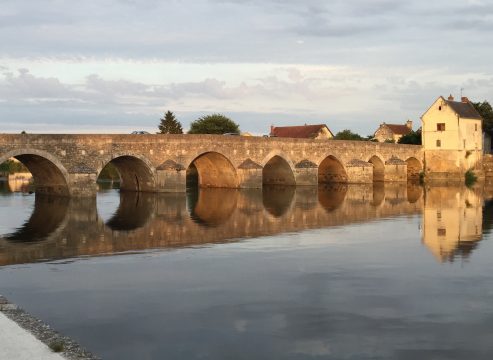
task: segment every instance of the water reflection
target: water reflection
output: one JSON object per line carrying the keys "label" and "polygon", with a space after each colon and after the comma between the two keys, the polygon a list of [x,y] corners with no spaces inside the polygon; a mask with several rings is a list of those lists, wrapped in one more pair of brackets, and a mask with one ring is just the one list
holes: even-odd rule
{"label": "water reflection", "polygon": [[108,193],[104,195],[119,198],[119,205],[106,222],[99,214],[105,212],[104,206],[113,201],[105,201],[98,209],[95,199],[71,199],[36,197],[33,213],[23,226],[0,238],[0,265],[91,255],[108,254],[132,251],[225,242],[243,238],[254,237],[369,221],[375,219],[422,213],[422,242],[440,262],[451,261],[459,257],[464,258],[468,256],[481,238],[483,226],[483,211],[493,211],[490,202],[483,208],[483,200],[491,197],[486,191],[455,188],[429,188],[424,191],[421,187],[402,184],[381,184],[374,185],[325,185],[318,188],[308,187],[277,187],[267,186],[262,190],[204,189],[186,194],[168,194]]}
{"label": "water reflection", "polygon": [[[406,187],[381,187],[376,194],[371,186],[353,186],[341,185],[316,188],[275,187],[269,186],[262,190],[203,189],[196,193],[180,194],[163,194],[113,193],[120,201],[119,206],[106,222],[97,213],[104,213],[106,209],[98,209],[94,199],[58,199],[57,201],[37,195],[32,216],[20,229],[0,240],[0,265],[88,255],[93,255],[222,242],[240,238],[260,236],[344,224],[400,214],[415,214],[420,212],[421,206],[420,200],[413,203],[402,201],[406,196]],[[375,195],[382,198],[377,207],[372,201]],[[105,200],[101,206],[113,203]],[[27,241],[37,245],[21,244]]]}
{"label": "water reflection", "polygon": [[37,242],[45,240],[51,235],[61,228],[65,221],[67,216],[69,200],[68,198],[60,197],[53,197],[38,195],[35,199],[34,210],[29,219],[20,227],[12,233],[5,236],[5,239],[10,242]]}
{"label": "water reflection", "polygon": [[155,208],[155,196],[149,193],[129,192],[120,192],[120,203],[117,210],[113,215],[106,223],[106,224],[110,229],[120,231],[128,231],[135,230],[144,226],[150,218]]}
{"label": "water reflection", "polygon": [[197,223],[210,227],[215,227],[225,223],[230,218],[237,206],[239,190],[235,189],[203,188],[203,189],[191,191],[193,195],[188,198],[193,201],[189,205],[191,216]]}
{"label": "water reflection", "polygon": [[297,188],[293,186],[281,186],[265,185],[262,192],[262,198],[263,204],[265,208],[272,216],[276,217],[280,217],[286,213],[290,209],[294,196],[295,192]]}
{"label": "water reflection", "polygon": [[434,187],[426,189],[426,199],[423,212],[423,242],[437,259],[442,262],[449,261],[453,261],[458,258],[466,259],[472,251],[476,248],[478,241],[482,239],[483,207],[483,193],[477,189],[473,189],[457,187]]}

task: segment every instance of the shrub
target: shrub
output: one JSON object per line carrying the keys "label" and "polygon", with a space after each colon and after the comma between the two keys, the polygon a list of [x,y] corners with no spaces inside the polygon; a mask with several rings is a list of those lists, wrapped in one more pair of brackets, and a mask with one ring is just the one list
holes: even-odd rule
{"label": "shrub", "polygon": [[475,184],[477,180],[477,178],[475,174],[474,174],[473,170],[470,169],[466,171],[465,176],[465,185],[469,187]]}

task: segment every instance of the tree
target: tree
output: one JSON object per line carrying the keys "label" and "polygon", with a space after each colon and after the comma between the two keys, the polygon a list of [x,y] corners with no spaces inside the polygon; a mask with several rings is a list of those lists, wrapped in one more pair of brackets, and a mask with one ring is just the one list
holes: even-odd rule
{"label": "tree", "polygon": [[189,134],[222,134],[229,133],[240,134],[239,125],[227,117],[221,114],[213,114],[201,117],[193,122],[192,122],[190,127]]}
{"label": "tree", "polygon": [[407,134],[402,136],[398,141],[399,144],[408,144],[421,145],[422,143],[421,130],[419,129],[416,131],[411,131],[411,132]]}
{"label": "tree", "polygon": [[350,130],[349,129],[345,129],[345,130],[339,132],[335,135],[333,139],[338,140],[355,140],[360,141],[365,140],[363,137],[356,133],[354,133]]}
{"label": "tree", "polygon": [[157,133],[166,134],[183,134],[183,131],[181,123],[177,120],[175,116],[171,111],[167,111],[165,114],[164,118],[160,118],[159,130],[161,130]]}
{"label": "tree", "polygon": [[493,111],[492,107],[489,103],[489,102],[485,100],[485,101],[476,103],[472,102],[472,104],[482,117],[483,119],[483,131],[489,134],[489,135],[493,135]]}

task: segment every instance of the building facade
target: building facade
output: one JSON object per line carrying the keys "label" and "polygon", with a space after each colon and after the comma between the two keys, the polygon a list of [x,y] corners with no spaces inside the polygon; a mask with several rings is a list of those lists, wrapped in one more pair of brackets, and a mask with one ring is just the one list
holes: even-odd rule
{"label": "building facade", "polygon": [[405,125],[399,124],[386,124],[384,121],[375,132],[373,137],[379,142],[393,142],[397,143],[400,138],[405,135],[409,134],[412,130],[412,126],[413,124],[411,120],[408,120]]}
{"label": "building facade", "polygon": [[433,180],[463,180],[466,171],[471,170],[478,174],[482,173],[481,164],[483,148],[482,129],[482,118],[467,98],[463,97],[461,101],[457,101],[451,96],[447,99],[440,96],[422,116],[422,143],[424,151],[425,172],[428,179]]}

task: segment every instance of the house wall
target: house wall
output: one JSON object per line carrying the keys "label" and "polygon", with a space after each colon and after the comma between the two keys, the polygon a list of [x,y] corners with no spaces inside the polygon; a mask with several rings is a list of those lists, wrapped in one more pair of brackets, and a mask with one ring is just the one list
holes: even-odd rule
{"label": "house wall", "polygon": [[315,139],[329,139],[333,138],[333,136],[330,131],[326,128],[322,128],[319,132]]}
{"label": "house wall", "polygon": [[376,131],[374,135],[374,138],[378,140],[380,142],[384,142],[389,139],[394,139],[394,135],[392,131],[384,124],[381,124],[379,128]]}
{"label": "house wall", "polygon": [[[482,139],[481,120],[473,119],[460,118],[450,106],[440,97],[422,117],[422,136],[423,148],[425,151],[425,171],[430,179],[442,179],[462,181],[465,172],[469,169],[474,169],[480,173],[482,154]],[[445,124],[445,130],[438,130],[436,125],[440,123]]]}

